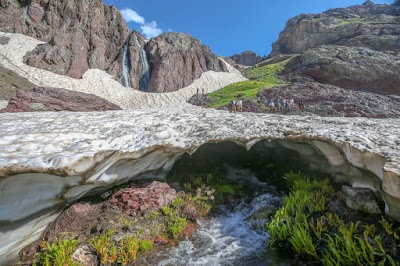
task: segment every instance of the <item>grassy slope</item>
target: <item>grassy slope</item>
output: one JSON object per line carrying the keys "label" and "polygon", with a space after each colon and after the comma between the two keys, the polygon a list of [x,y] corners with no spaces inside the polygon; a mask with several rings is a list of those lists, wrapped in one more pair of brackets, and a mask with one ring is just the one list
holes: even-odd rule
{"label": "grassy slope", "polygon": [[209,96],[214,99],[207,107],[217,108],[221,106],[227,105],[234,98],[238,98],[240,94],[242,99],[243,98],[257,99],[257,93],[265,89],[268,89],[276,86],[280,86],[284,85],[277,76],[278,73],[282,71],[290,59],[288,59],[281,62],[273,64],[269,64],[259,67],[254,67],[246,70],[246,76],[252,80],[236,83],[230,85],[208,95]]}

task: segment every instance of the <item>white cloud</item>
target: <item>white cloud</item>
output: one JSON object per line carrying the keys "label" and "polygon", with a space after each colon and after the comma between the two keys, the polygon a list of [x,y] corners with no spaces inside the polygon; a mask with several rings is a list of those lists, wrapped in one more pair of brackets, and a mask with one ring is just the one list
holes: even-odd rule
{"label": "white cloud", "polygon": [[134,22],[140,24],[145,24],[145,19],[141,16],[135,11],[131,9],[125,9],[121,10],[122,15],[124,19],[128,22]]}
{"label": "white cloud", "polygon": [[145,23],[145,24],[141,26],[142,32],[148,40],[149,39],[155,37],[159,35],[163,32],[161,28],[159,28],[157,22],[155,21],[150,22],[152,23]]}
{"label": "white cloud", "polygon": [[131,9],[127,8],[122,10],[121,9],[121,13],[126,22],[134,22],[140,25],[141,31],[142,29],[142,34],[148,39],[155,37],[159,35],[163,32],[161,28],[159,28],[157,22],[153,21],[149,23],[145,21],[144,17],[140,16],[137,12]]}

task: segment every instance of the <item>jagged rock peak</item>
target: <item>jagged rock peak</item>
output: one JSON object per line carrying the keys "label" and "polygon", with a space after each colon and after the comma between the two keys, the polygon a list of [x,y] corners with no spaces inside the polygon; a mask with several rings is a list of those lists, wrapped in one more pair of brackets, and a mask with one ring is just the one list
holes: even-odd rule
{"label": "jagged rock peak", "polygon": [[47,42],[26,55],[25,62],[30,65],[64,75],[76,78],[80,78],[89,68],[105,70],[110,74],[117,78],[121,76],[122,58],[122,52],[130,31],[120,13],[114,6],[107,6],[100,0],[65,1],[49,0],[33,0],[29,1],[1,0],[0,4],[2,8],[0,15],[0,31],[20,33]]}
{"label": "jagged rock peak", "polygon": [[151,92],[169,92],[178,90],[189,85],[203,73],[210,70],[218,72],[228,72],[226,65],[215,55],[212,52],[209,47],[201,44],[199,40],[187,34],[181,33],[168,32],[150,40],[147,44],[145,49],[150,59],[151,71],[151,78],[147,90]]}
{"label": "jagged rock peak", "polygon": [[237,64],[243,65],[246,66],[253,66],[260,62],[265,60],[267,58],[264,56],[260,56],[255,53],[251,51],[246,51],[239,54],[236,54],[230,57],[229,58],[233,60]]}

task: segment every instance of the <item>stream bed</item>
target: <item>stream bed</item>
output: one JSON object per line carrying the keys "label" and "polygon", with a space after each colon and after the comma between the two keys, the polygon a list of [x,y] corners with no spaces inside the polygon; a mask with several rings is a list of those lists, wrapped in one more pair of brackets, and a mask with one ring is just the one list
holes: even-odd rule
{"label": "stream bed", "polygon": [[179,266],[190,265],[286,265],[291,265],[293,260],[289,258],[285,259],[282,255],[276,254],[273,250],[268,247],[267,241],[269,237],[265,230],[261,230],[266,220],[257,220],[247,221],[250,216],[260,208],[266,206],[273,204],[278,204],[282,201],[280,197],[276,197],[268,193],[257,196],[250,203],[242,202],[230,211],[221,206],[211,218],[199,220],[199,227],[196,234],[190,239],[186,239],[182,241],[175,247],[169,248],[156,253],[150,256],[141,258],[142,265],[158,265],[162,266],[173,265]]}

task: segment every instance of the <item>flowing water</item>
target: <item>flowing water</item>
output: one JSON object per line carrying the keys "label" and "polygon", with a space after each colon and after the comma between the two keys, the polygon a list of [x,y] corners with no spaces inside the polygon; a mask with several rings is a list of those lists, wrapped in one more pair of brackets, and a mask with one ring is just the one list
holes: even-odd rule
{"label": "flowing water", "polygon": [[124,48],[123,59],[122,80],[121,78],[121,81],[122,85],[126,87],[131,87],[130,75],[129,72],[130,68],[129,57],[129,37],[128,40],[127,40]]}
{"label": "flowing water", "polygon": [[[205,220],[199,220],[199,228],[196,235],[192,238],[180,242],[178,246],[159,252],[146,259],[143,263],[147,265],[158,265],[162,266],[171,265],[181,266],[188,265],[250,265],[254,266],[261,265],[291,265],[293,261],[291,258],[285,259],[280,255],[276,254],[269,248],[266,240],[270,237],[262,230],[256,230],[252,229],[252,223],[246,221],[246,219],[261,207],[279,203],[281,199],[270,194],[263,194],[253,199],[250,203],[243,202],[231,211],[220,209],[218,216]],[[265,221],[258,220],[254,223],[261,223],[261,228]]]}
{"label": "flowing water", "polygon": [[149,64],[147,55],[144,49],[142,48],[136,35],[135,36],[137,45],[139,46],[139,54],[141,66],[141,71],[139,74],[140,77],[139,88],[141,91],[145,91],[147,89],[149,81],[150,81],[150,66]]}

